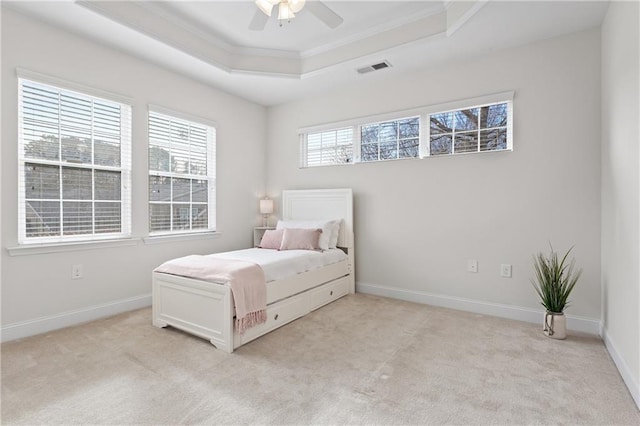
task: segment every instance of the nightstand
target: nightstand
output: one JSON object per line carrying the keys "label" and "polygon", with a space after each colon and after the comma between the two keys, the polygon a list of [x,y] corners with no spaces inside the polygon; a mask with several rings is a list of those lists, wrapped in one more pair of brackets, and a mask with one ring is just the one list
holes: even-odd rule
{"label": "nightstand", "polygon": [[266,230],[274,230],[277,228],[273,227],[254,227],[253,234],[253,243],[254,247],[258,247]]}

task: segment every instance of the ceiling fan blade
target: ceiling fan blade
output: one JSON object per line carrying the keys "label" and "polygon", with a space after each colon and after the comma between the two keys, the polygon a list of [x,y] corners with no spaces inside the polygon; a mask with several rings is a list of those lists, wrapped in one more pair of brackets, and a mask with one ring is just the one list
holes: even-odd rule
{"label": "ceiling fan blade", "polygon": [[249,30],[256,31],[260,31],[264,30],[264,29],[269,18],[270,17],[263,13],[260,9],[256,9],[255,13],[249,25]]}
{"label": "ceiling fan blade", "polygon": [[341,17],[321,1],[310,1],[306,3],[305,9],[309,10],[310,12],[329,27],[331,28],[335,28],[342,24],[343,18]]}

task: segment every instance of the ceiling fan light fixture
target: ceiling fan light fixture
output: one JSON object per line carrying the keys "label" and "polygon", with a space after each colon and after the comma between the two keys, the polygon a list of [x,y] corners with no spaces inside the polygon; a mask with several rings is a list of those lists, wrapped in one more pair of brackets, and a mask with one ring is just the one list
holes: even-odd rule
{"label": "ceiling fan light fixture", "polygon": [[305,0],[288,0],[289,7],[293,13],[298,13],[303,8],[305,4]]}
{"label": "ceiling fan light fixture", "polygon": [[[256,10],[248,28],[253,31],[263,31],[268,20],[268,17],[275,16],[274,7],[278,7],[277,19],[280,27],[282,27],[285,21],[290,23],[297,13],[307,6],[307,0],[254,0],[257,7],[264,15]],[[320,0],[314,0],[309,3],[307,8],[310,13],[330,28],[337,28],[344,20]]]}
{"label": "ceiling fan light fixture", "polygon": [[264,13],[268,16],[271,16],[273,8],[279,1],[280,0],[256,0],[255,3],[258,8]]}
{"label": "ceiling fan light fixture", "polygon": [[293,17],[294,19],[295,15],[291,8],[289,6],[288,2],[284,1],[283,1],[279,4],[279,8],[278,19],[281,21],[285,20],[290,21]]}

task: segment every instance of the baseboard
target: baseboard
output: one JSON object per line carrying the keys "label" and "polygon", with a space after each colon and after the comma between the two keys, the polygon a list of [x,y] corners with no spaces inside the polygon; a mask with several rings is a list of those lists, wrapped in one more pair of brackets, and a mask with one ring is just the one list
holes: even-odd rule
{"label": "baseboard", "polygon": [[615,345],[608,334],[605,327],[603,329],[603,338],[605,346],[607,349],[622,378],[639,410],[640,408],[640,385],[632,373],[628,365],[620,355]]}
{"label": "baseboard", "polygon": [[[356,292],[381,296],[419,303],[477,313],[534,323],[541,324],[544,311],[515,306],[480,301],[450,296],[432,294],[420,291],[402,289],[359,282],[356,282]],[[567,329],[596,335],[600,335],[601,327],[600,320],[576,316],[567,315]]]}
{"label": "baseboard", "polygon": [[4,342],[39,334],[54,330],[79,324],[137,309],[143,308],[151,305],[151,294],[147,294],[113,302],[88,307],[55,315],[24,321],[2,326],[1,331],[1,341]]}

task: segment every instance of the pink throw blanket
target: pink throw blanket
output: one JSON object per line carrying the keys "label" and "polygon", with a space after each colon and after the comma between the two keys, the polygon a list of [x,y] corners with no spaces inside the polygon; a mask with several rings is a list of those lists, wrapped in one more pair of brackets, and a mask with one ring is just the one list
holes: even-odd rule
{"label": "pink throw blanket", "polygon": [[235,326],[239,333],[243,334],[249,328],[255,325],[266,322],[267,317],[266,310],[266,284],[263,270],[259,265],[246,261],[221,259],[213,257],[198,255],[192,255],[175,259],[164,263],[153,271],[193,278],[216,283],[229,283],[235,304],[236,317]]}

